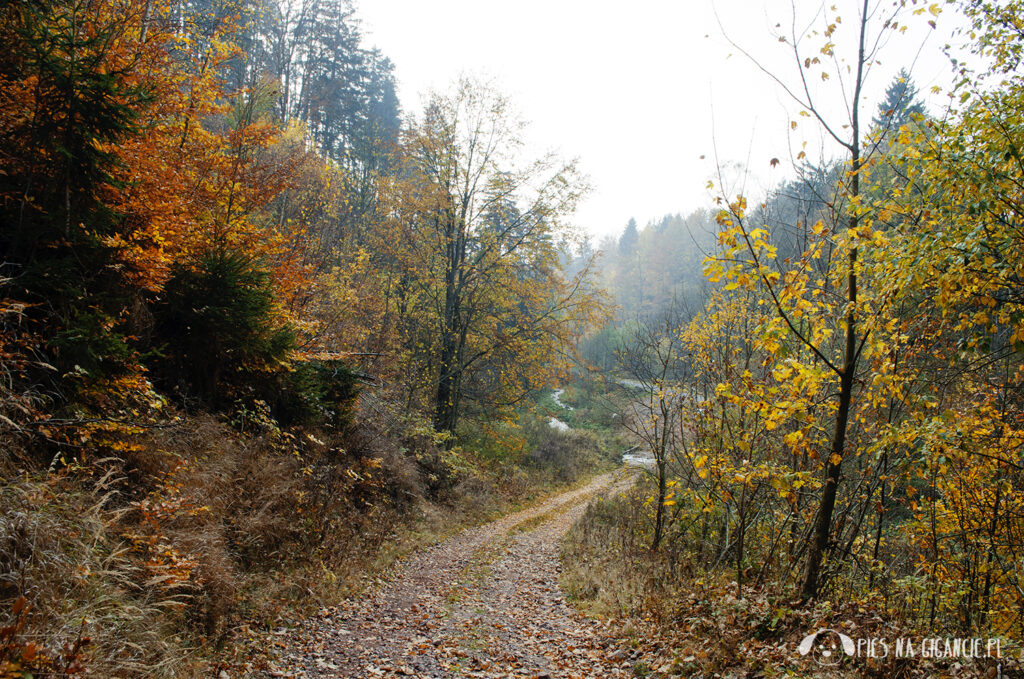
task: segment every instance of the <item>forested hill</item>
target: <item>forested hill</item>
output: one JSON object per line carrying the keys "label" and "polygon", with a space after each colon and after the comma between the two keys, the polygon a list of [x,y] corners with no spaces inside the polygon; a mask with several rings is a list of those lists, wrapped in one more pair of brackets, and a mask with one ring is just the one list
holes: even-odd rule
{"label": "forested hill", "polygon": [[654,315],[675,300],[694,309],[699,309],[711,288],[703,273],[703,260],[715,252],[717,228],[713,210],[696,210],[685,216],[677,214],[650,221],[640,230],[635,219],[630,220],[617,240],[609,238],[600,243],[604,287],[612,294],[619,308],[620,320]]}
{"label": "forested hill", "polygon": [[[813,5],[806,32],[778,36],[790,68],[771,77],[799,85],[786,91],[794,109],[781,134],[800,134],[789,162],[764,157],[765,167],[785,164],[791,174],[764,197],[736,194],[714,178],[715,212],[690,216],[691,235],[677,231],[683,219],[627,225],[617,240],[606,243],[605,277],[620,307],[616,320],[585,342],[583,354],[633,395],[621,418],[650,463],[650,477],[633,496],[593,505],[567,541],[573,593],[612,616],[631,600],[635,639],[659,639],[662,672],[698,677],[726,671],[807,676],[1009,676],[1018,671],[1023,625],[1020,567],[1022,550],[1024,322],[1022,311],[1022,38],[1024,10],[1020,3],[893,3],[893,19],[881,19],[890,3]],[[884,43],[915,20],[933,29],[946,8],[966,27],[950,90],[926,107],[911,72],[899,69],[872,100],[865,85],[881,63]],[[796,657],[813,655],[814,630],[835,630],[856,639],[917,639],[961,635],[993,640],[990,654],[898,655],[834,649],[826,654],[827,672]],[[812,160],[805,140],[817,134],[832,140],[827,154]],[[663,268],[662,256],[676,257],[675,267]]]}
{"label": "forested hill", "polygon": [[[268,625],[359,587],[366,570],[463,521],[476,521],[551,484],[571,482],[596,464],[596,447],[518,420],[517,406],[567,373],[575,338],[604,313],[588,264],[567,273],[563,254],[578,239],[569,219],[585,184],[572,163],[522,154],[521,126],[504,95],[468,77],[428,96],[422,111],[400,109],[391,62],[365,41],[356,12],[347,0],[268,2],[241,0],[29,0],[0,6],[0,348],[3,358],[0,392],[0,612],[11,625],[0,632],[0,674],[92,671],[94,676],[187,676],[228,639],[244,644],[249,625]],[[394,534],[426,515],[434,522],[402,537]]]}

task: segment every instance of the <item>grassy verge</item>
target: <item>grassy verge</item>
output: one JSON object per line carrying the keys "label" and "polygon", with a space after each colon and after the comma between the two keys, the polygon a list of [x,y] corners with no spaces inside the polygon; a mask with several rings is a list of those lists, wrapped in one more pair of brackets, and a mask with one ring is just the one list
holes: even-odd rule
{"label": "grassy verge", "polygon": [[728,568],[710,570],[696,567],[683,551],[673,551],[671,540],[654,554],[650,549],[653,519],[648,499],[654,490],[644,478],[623,495],[594,499],[579,522],[567,533],[562,546],[562,586],[570,602],[587,615],[607,619],[626,649],[622,660],[632,666],[634,675],[654,678],[694,676],[919,678],[940,676],[985,677],[1014,676],[1019,669],[1015,651],[1004,652],[1001,669],[993,659],[963,660],[949,659],[841,657],[837,666],[823,666],[812,656],[802,657],[797,649],[803,637],[821,628],[840,628],[854,638],[889,640],[946,636],[945,632],[906,628],[886,614],[881,601],[822,601],[802,607],[757,582],[738,587]]}
{"label": "grassy verge", "polygon": [[7,458],[8,471],[0,491],[0,676],[196,677],[239,674],[257,662],[270,632],[356,593],[382,578],[399,559],[464,529],[525,506],[577,484],[610,464],[593,433],[559,433],[532,421],[508,428],[498,440],[468,430],[455,450],[445,450],[428,429],[413,422],[382,428],[375,417],[357,417],[358,425],[342,432],[278,428],[273,421],[228,422],[211,416],[170,414],[165,424],[133,436],[111,454],[56,469]]}

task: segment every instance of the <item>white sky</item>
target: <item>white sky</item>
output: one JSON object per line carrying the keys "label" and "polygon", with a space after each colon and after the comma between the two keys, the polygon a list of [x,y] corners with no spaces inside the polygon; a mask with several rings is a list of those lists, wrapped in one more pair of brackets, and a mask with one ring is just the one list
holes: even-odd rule
{"label": "white sky", "polygon": [[[529,126],[526,139],[537,151],[554,150],[566,158],[577,157],[595,188],[577,212],[577,222],[597,238],[619,234],[631,215],[642,225],[667,213],[686,212],[710,204],[711,195],[704,185],[715,175],[715,145],[722,164],[749,166],[745,189],[754,196],[792,171],[791,159],[806,140],[808,157],[821,156],[822,141],[808,119],[797,117],[799,109],[766,75],[728,44],[715,17],[716,10],[731,38],[773,72],[791,78],[797,74],[791,49],[777,40],[772,31],[789,32],[792,16],[790,0],[638,0],[614,3],[597,0],[358,0],[357,9],[369,44],[375,45],[394,62],[404,111],[419,113],[424,93],[432,89],[446,90],[462,72],[489,78],[510,97]],[[913,26],[906,35],[893,34],[870,77],[865,117],[869,121],[880,95],[902,65],[910,67],[923,96],[933,85],[948,86],[949,64],[940,52],[955,20],[946,10],[934,31],[924,23],[933,16],[906,17]],[[849,54],[859,3],[836,0],[841,21],[835,55]],[[833,67],[829,90],[820,93],[832,119],[845,115]],[[794,0],[799,21],[808,26],[822,3]],[[805,53],[814,57],[823,40],[807,41]],[[773,157],[782,161],[775,170],[768,165]],[[835,147],[825,147],[826,156],[838,155]],[[930,97],[933,107],[941,106],[941,97]],[[801,121],[791,134],[789,120]]]}

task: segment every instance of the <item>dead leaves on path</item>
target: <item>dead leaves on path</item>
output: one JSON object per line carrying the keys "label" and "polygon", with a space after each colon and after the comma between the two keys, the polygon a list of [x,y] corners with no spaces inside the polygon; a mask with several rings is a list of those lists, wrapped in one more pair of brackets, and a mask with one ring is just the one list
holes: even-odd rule
{"label": "dead leaves on path", "polygon": [[566,602],[559,587],[559,540],[582,512],[587,500],[615,480],[607,475],[584,487],[555,497],[535,507],[464,533],[412,557],[381,588],[359,600],[345,602],[304,623],[275,654],[271,676],[319,679],[350,677],[447,677],[584,679],[633,676],[631,660],[599,623],[582,616]]}

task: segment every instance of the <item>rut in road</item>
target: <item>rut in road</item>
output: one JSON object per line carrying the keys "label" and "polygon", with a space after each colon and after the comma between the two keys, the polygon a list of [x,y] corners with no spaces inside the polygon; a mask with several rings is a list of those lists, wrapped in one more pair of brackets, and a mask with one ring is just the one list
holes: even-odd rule
{"label": "rut in road", "polygon": [[288,643],[289,650],[277,658],[281,676],[320,678],[377,677],[624,677],[632,674],[615,662],[614,643],[596,622],[581,615],[567,604],[559,588],[559,541],[596,493],[622,491],[634,481],[633,473],[623,470],[598,477],[586,486],[558,495],[531,508],[459,534],[410,558],[401,565],[387,584],[359,599],[347,602],[306,623]]}

